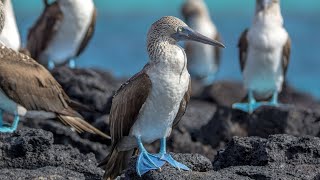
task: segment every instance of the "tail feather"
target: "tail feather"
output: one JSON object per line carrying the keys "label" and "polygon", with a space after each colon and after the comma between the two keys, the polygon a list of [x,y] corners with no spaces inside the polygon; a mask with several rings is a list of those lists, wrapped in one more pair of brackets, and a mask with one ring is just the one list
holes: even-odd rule
{"label": "tail feather", "polygon": [[112,150],[109,154],[98,166],[100,167],[104,167],[105,171],[105,173],[103,179],[105,180],[110,179],[114,179],[118,176],[122,174],[121,173],[128,165],[130,158],[132,155],[134,150],[126,151],[122,151],[120,152],[116,149],[118,148],[112,148]]}
{"label": "tail feather", "polygon": [[58,117],[63,123],[72,127],[76,129],[76,131],[80,133],[83,132],[87,132],[99,135],[107,139],[111,139],[110,136],[107,135],[91,125],[87,122],[81,118],[77,117],[68,116],[64,115],[58,115]]}

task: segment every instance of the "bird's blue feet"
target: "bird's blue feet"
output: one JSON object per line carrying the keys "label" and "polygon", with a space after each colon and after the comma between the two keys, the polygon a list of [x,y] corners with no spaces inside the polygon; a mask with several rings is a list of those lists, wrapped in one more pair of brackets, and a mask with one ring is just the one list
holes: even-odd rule
{"label": "bird's blue feet", "polygon": [[160,159],[156,156],[148,153],[145,148],[144,148],[140,137],[137,138],[137,139],[139,147],[140,153],[137,160],[136,167],[137,174],[141,177],[144,174],[151,170],[161,169],[161,168],[165,163],[166,162]]}
{"label": "bird's blue feet", "polygon": [[185,165],[173,159],[171,155],[166,153],[164,154],[160,154],[160,153],[156,155],[158,158],[162,160],[167,162],[174,167],[180,170],[182,170],[180,169],[188,171],[191,169],[189,168]]}
{"label": "bird's blue feet", "polygon": [[51,60],[49,60],[48,63],[48,68],[49,70],[53,70],[55,67],[55,63]]}
{"label": "bird's blue feet", "polygon": [[160,144],[160,151],[159,153],[154,156],[156,156],[160,159],[167,162],[174,167],[180,170],[182,169],[183,170],[188,170],[186,171],[190,170],[187,166],[181,163],[176,161],[177,160],[174,160],[170,154],[166,153],[166,138],[162,138]]}
{"label": "bird's blue feet", "polygon": [[237,109],[248,113],[251,114],[257,109],[262,106],[266,104],[264,103],[259,103],[255,102],[251,103],[250,102],[248,103],[236,103],[232,105],[233,110],[234,109]]}
{"label": "bird's blue feet", "polygon": [[19,120],[19,116],[17,115],[15,115],[14,120],[11,127],[7,127],[3,126],[2,111],[0,115],[0,117],[1,121],[0,119],[1,122],[0,133],[10,133],[14,132],[17,128]]}
{"label": "bird's blue feet", "polygon": [[233,110],[234,109],[237,109],[248,113],[251,114],[257,109],[262,106],[266,104],[265,103],[257,102],[256,101],[253,94],[253,91],[249,90],[248,93],[248,103],[236,103],[232,105]]}
{"label": "bird's blue feet", "polygon": [[71,69],[75,69],[76,65],[76,63],[74,59],[70,59],[68,63],[69,68]]}

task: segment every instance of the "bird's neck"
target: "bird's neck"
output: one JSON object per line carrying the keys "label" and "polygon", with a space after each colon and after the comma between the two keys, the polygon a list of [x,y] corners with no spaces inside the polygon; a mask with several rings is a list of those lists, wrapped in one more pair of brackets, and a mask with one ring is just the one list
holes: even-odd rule
{"label": "bird's neck", "polygon": [[283,18],[281,12],[280,6],[281,5],[277,4],[275,5],[274,5],[268,9],[264,11],[258,11],[256,12],[255,17],[253,23],[255,25],[273,26],[275,25],[279,26],[283,26]]}
{"label": "bird's neck", "polygon": [[162,64],[163,68],[169,68],[173,70],[173,71],[176,70],[180,73],[186,67],[187,61],[186,55],[183,48],[182,48],[178,45],[175,43],[165,40],[160,40],[158,41],[153,43],[153,45],[149,45],[148,49],[149,57],[149,61],[153,63]]}

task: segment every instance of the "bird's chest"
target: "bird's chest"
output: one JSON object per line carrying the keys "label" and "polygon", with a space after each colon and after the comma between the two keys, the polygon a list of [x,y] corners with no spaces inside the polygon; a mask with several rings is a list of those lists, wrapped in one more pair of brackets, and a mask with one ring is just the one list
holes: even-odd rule
{"label": "bird's chest", "polygon": [[[180,106],[180,104],[188,88],[190,75],[188,73],[184,64],[173,64],[169,65],[164,63],[165,64],[158,64],[157,67],[148,71],[148,75],[152,83],[152,88],[148,97],[140,112],[139,116],[136,122],[131,130],[131,134],[135,136],[140,136],[144,142],[150,143],[159,138],[166,137],[170,135],[173,122],[176,116]],[[178,66],[180,70],[176,69]]]}

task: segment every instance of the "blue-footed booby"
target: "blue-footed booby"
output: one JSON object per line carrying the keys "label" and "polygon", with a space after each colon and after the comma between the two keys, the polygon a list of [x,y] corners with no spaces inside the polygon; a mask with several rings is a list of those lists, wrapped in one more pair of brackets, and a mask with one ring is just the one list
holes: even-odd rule
{"label": "blue-footed booby", "polygon": [[[76,112],[73,108],[84,108],[84,106],[71,100],[64,91],[60,85],[48,71],[34,60],[26,55],[15,51],[9,48],[4,45],[0,45],[0,124],[0,132],[13,132],[17,127],[20,116],[28,118],[32,117],[39,118],[58,118],[64,123],[74,128],[79,132],[85,131],[97,134],[107,138],[109,137],[83,120],[81,115]],[[14,119],[11,126],[4,125],[2,115],[3,111],[4,112],[14,115]],[[4,26],[5,16],[2,2],[0,0],[0,33]]]}
{"label": "blue-footed booby", "polygon": [[11,0],[2,0],[3,4],[4,4],[5,18],[5,22],[4,27],[0,35],[0,42],[1,42],[8,47],[18,52],[21,46],[21,41],[20,36],[16,22],[15,14],[13,9]]}
{"label": "blue-footed booby", "polygon": [[[177,125],[184,113],[190,98],[190,76],[187,69],[187,58],[184,49],[177,44],[179,41],[186,40],[196,41],[214,46],[225,47],[221,43],[204,36],[188,27],[185,23],[176,17],[166,16],[152,24],[147,36],[147,49],[149,57],[149,61],[142,70],[131,78],[124,84],[120,88],[116,93],[113,98],[109,121],[112,141],[112,145],[110,153],[100,164],[100,166],[105,166],[105,172],[104,179],[115,178],[125,169],[130,158],[133,154],[135,148],[138,148],[140,153],[137,159],[136,170],[139,176],[151,170],[160,169],[166,162],[179,169],[189,170],[188,167],[174,160],[166,151],[166,139],[170,134],[173,127]],[[144,147],[143,143],[151,143],[160,139],[160,152],[157,154],[150,154]]]}
{"label": "blue-footed booby", "polygon": [[[211,84],[214,80],[218,71],[220,63],[221,55],[221,48],[217,47],[213,47],[208,45],[196,42],[186,42],[185,46],[185,50],[188,58],[188,69],[190,73],[192,78],[200,80],[205,84]],[[204,1],[202,0],[187,0],[183,5],[182,10],[182,14],[185,18],[186,22],[191,28],[200,33],[206,36],[214,39],[218,41],[221,41],[220,35],[215,25],[211,19],[209,11]]]}
{"label": "blue-footed booby", "polygon": [[[240,65],[243,76],[245,86],[248,92],[248,103],[237,103],[233,105],[233,108],[241,110],[250,113],[262,105],[279,106],[278,101],[278,93],[281,92],[283,84],[289,63],[291,47],[291,40],[286,30],[283,26],[283,18],[281,14],[280,4],[280,0],[256,0],[256,11],[252,27],[244,31],[241,36],[239,43],[239,53]],[[256,100],[265,100],[271,98],[270,102],[256,102]]]}
{"label": "blue-footed booby", "polygon": [[75,68],[75,63],[74,58],[78,57],[83,52],[94,33],[96,20],[96,11],[93,0],[57,0],[49,5],[48,0],[44,0],[45,8],[42,14],[30,30],[28,36],[27,48],[31,54],[31,56],[42,64],[47,66],[50,70],[54,68],[56,64],[63,64],[68,62],[70,68]]}

